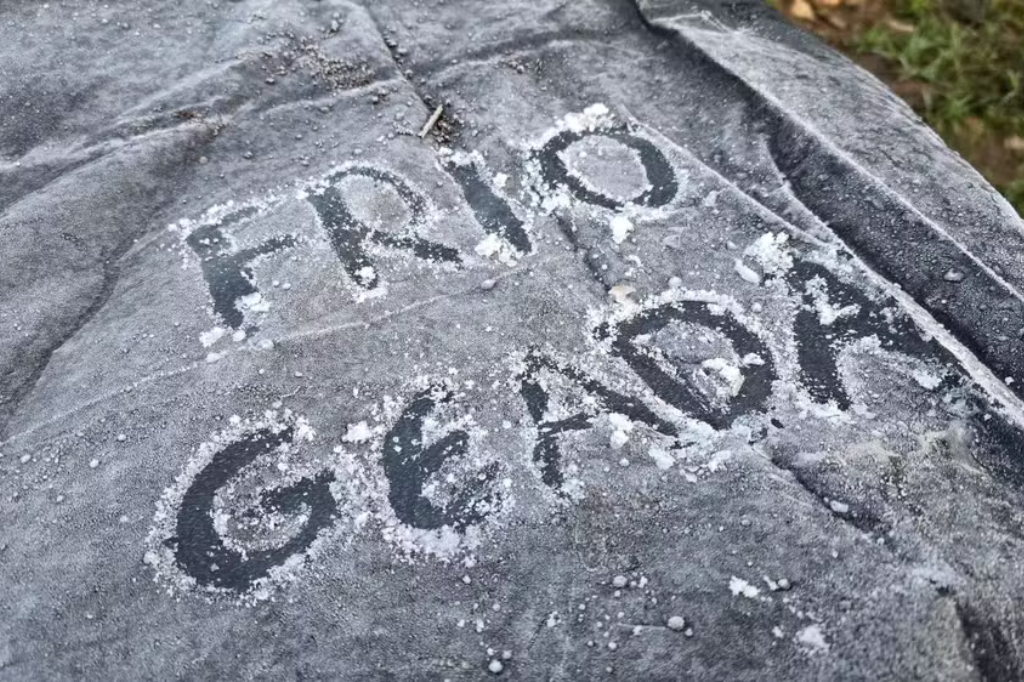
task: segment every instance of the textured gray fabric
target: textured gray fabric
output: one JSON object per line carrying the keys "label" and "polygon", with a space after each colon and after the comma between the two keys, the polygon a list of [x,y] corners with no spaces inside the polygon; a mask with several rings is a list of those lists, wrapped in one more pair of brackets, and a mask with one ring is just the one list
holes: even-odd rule
{"label": "textured gray fabric", "polygon": [[[1020,679],[1024,671],[1021,492],[1024,412],[1024,230],[1008,204],[874,79],[754,3],[600,0],[507,2],[286,0],[160,3],[11,0],[0,11],[0,679],[639,679]],[[437,105],[444,114],[421,136]]]}

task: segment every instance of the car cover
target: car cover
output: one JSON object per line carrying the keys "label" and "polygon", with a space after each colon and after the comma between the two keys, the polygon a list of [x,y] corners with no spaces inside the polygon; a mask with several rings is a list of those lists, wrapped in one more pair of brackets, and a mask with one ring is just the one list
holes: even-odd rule
{"label": "car cover", "polygon": [[715,0],[315,0],[3,1],[0,19],[0,679],[106,679],[597,680],[1021,679],[1024,667],[1021,487],[1024,483],[1024,230],[1009,205],[876,80],[756,2]]}

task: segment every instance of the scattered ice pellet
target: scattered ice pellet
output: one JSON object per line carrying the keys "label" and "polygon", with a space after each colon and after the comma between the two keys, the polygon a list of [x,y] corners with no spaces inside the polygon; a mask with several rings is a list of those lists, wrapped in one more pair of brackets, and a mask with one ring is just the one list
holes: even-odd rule
{"label": "scattered ice pellet", "polygon": [[734,263],[734,268],[737,274],[744,280],[752,284],[761,284],[761,276],[755,271],[743,263],[741,259],[736,259]]}
{"label": "scattered ice pellet", "polygon": [[494,289],[497,283],[496,279],[486,279],[479,283],[480,289],[487,291]]}
{"label": "scattered ice pellet", "polygon": [[626,216],[616,215],[610,220],[610,226],[612,233],[612,239],[614,243],[619,244],[626,240],[634,228],[633,224]]}
{"label": "scattered ice pellet", "polygon": [[496,675],[501,674],[504,668],[503,664],[498,659],[492,659],[488,665],[488,669],[491,673]]}
{"label": "scattered ice pellet", "polygon": [[685,629],[685,619],[680,616],[673,616],[668,619],[667,623],[667,627],[672,630],[677,632],[681,631]]}
{"label": "scattered ice pellet", "polygon": [[838,514],[846,514],[849,512],[850,508],[848,504],[841,502],[837,500],[832,500],[829,502],[829,506],[832,511]]}
{"label": "scattered ice pellet", "polygon": [[90,468],[95,468],[99,466],[99,460],[94,458],[94,459],[90,460],[89,465]]}
{"label": "scattered ice pellet", "polygon": [[126,441],[127,437],[125,433],[121,433],[117,434],[116,439],[118,442],[122,442]]}
{"label": "scattered ice pellet", "polygon": [[624,588],[628,586],[629,582],[627,577],[623,575],[617,575],[613,578],[612,583],[614,587],[620,589]]}

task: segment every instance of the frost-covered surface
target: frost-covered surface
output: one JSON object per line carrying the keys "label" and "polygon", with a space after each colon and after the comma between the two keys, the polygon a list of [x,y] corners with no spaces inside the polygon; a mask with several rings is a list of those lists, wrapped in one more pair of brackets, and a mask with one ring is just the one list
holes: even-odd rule
{"label": "frost-covered surface", "polygon": [[[410,3],[406,2],[132,3],[114,8],[85,3],[0,5],[0,516],[0,679],[134,678],[527,679],[1014,679],[1021,667],[1021,413],[1019,224],[982,184],[859,71],[760,14],[681,2],[598,2]],[[438,100],[462,122],[457,136],[417,137]]]}

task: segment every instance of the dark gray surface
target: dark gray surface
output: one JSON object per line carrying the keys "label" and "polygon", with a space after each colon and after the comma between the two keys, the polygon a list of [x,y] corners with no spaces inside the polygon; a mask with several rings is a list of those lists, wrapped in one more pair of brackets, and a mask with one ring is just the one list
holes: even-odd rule
{"label": "dark gray surface", "polygon": [[[875,80],[752,2],[374,2],[244,0],[224,3],[3,3],[0,14],[0,679],[481,679],[496,660],[512,679],[1020,679],[1023,673],[1021,534],[1024,231],[1008,205]],[[447,113],[424,140],[416,134],[439,102]]]}

